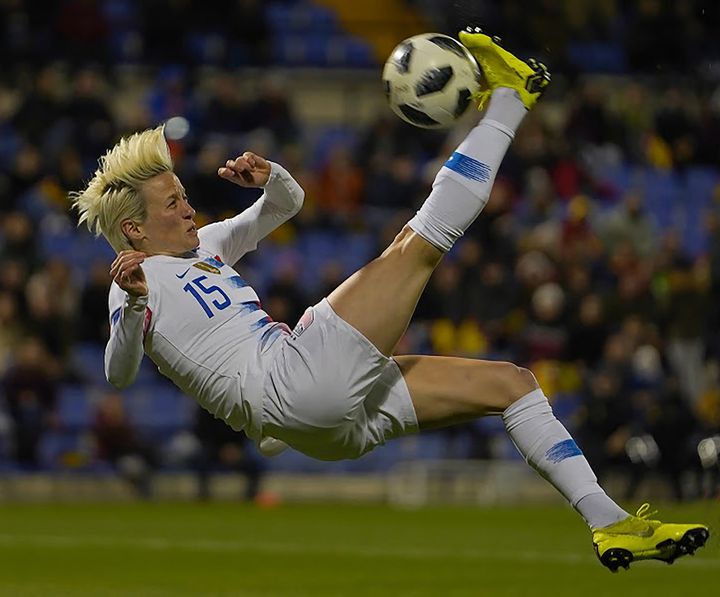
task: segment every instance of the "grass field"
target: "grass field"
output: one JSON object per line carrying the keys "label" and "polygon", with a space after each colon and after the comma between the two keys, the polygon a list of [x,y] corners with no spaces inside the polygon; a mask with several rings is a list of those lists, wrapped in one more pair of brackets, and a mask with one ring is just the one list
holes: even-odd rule
{"label": "grass field", "polygon": [[381,506],[324,505],[284,505],[270,509],[227,503],[192,504],[176,503],[95,505],[0,505],[0,595],[8,597],[86,595],[120,596],[213,595],[270,596],[449,596],[480,595],[497,596],[625,596],[714,595],[720,585],[720,503],[661,507],[665,519],[708,521],[716,532],[704,550],[671,566],[658,562],[643,562],[613,576],[596,561],[584,524],[566,507],[492,508],[430,508],[410,511]]}

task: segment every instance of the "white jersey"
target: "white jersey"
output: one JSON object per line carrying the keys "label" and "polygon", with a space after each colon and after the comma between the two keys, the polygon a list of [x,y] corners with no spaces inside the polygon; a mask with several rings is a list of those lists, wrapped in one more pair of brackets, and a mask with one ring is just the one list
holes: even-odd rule
{"label": "white jersey", "polygon": [[164,375],[173,381],[182,391],[196,399],[202,406],[238,430],[242,430],[255,439],[259,439],[261,423],[255,413],[260,412],[260,389],[264,375],[261,356],[273,340],[290,332],[286,324],[274,322],[261,307],[257,294],[229,264],[234,264],[247,252],[256,248],[258,240],[296,213],[302,204],[303,191],[289,174],[276,164],[272,164],[272,173],[263,195],[255,204],[234,218],[205,226],[199,230],[200,245],[197,249],[182,256],[149,256],[142,265],[149,289],[148,297],[132,298],[113,282],[109,297],[111,336],[106,349],[105,366],[108,381],[122,388],[134,380],[144,351]]}

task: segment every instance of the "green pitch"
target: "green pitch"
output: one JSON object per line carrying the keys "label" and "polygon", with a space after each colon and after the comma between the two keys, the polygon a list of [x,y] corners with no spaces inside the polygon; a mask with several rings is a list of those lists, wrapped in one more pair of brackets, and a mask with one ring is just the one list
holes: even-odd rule
{"label": "green pitch", "polygon": [[283,505],[270,509],[227,503],[193,504],[159,503],[151,504],[34,506],[30,505],[0,506],[0,595],[13,597],[82,595],[127,596],[237,595],[242,596],[482,596],[624,596],[715,595],[720,582],[720,505],[716,503],[660,507],[663,518],[711,523],[714,534],[705,549],[670,566],[657,562],[634,564],[629,572],[608,573],[594,557],[586,528],[568,507],[435,508],[407,511],[381,506],[323,505]]}

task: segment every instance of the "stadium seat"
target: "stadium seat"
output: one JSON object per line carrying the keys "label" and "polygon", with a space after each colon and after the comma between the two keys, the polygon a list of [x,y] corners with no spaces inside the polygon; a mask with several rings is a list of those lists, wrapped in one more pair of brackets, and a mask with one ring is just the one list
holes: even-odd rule
{"label": "stadium seat", "polygon": [[161,382],[146,384],[136,384],[124,392],[126,398],[124,402],[127,413],[132,422],[138,427],[147,430],[170,433],[183,428],[188,428],[192,423],[195,406],[194,402],[183,394],[169,382]]}
{"label": "stadium seat", "polygon": [[73,348],[70,363],[75,373],[84,381],[88,383],[107,386],[107,381],[105,375],[104,347],[93,342],[82,342],[77,344]]}
{"label": "stadium seat", "polygon": [[625,53],[621,44],[609,42],[579,42],[569,44],[567,51],[570,62],[583,71],[587,71],[605,73],[616,73],[625,72],[627,67],[626,64]]}
{"label": "stadium seat", "polygon": [[57,404],[57,413],[60,424],[63,429],[78,431],[88,428],[92,423],[93,412],[92,411],[91,398],[85,385],[71,385],[65,384],[60,387]]}
{"label": "stadium seat", "polygon": [[340,240],[341,255],[346,275],[353,273],[362,267],[375,257],[376,248],[376,243],[372,236],[368,234],[351,234],[343,236]]}
{"label": "stadium seat", "polygon": [[74,346],[70,360],[73,370],[85,381],[92,384],[97,384],[110,388],[105,378],[104,367],[104,347],[96,343],[87,343],[79,343]]}
{"label": "stadium seat", "polygon": [[91,446],[88,442],[85,434],[74,432],[61,432],[51,431],[44,434],[41,439],[38,452],[40,466],[44,469],[51,470],[56,470],[68,468],[82,468],[88,466],[92,457]]}
{"label": "stadium seat", "polygon": [[299,33],[303,34],[312,31],[319,31],[330,33],[338,31],[338,24],[334,13],[326,8],[317,6],[304,2],[299,2],[289,5],[285,2],[270,2],[266,9],[266,16],[269,26],[276,34]]}

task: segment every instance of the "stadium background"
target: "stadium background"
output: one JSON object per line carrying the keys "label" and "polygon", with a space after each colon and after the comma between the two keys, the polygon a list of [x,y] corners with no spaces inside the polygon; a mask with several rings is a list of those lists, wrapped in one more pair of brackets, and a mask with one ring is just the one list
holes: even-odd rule
{"label": "stadium background", "polygon": [[[304,210],[239,264],[275,319],[294,322],[302,310],[379,252],[425,197],[435,172],[471,122],[449,132],[425,131],[404,125],[386,106],[378,73],[390,49],[405,36],[433,29],[451,34],[470,19],[501,35],[513,52],[540,57],[552,67],[554,85],[517,134],[484,214],[435,273],[400,351],[508,359],[531,368],[597,470],[619,498],[717,499],[720,443],[720,148],[720,42],[720,9],[714,2],[548,0],[530,5],[515,0],[447,3],[440,0],[293,1],[75,0],[44,2],[0,0],[0,501],[189,500],[197,496],[196,475],[212,472],[214,497],[233,499],[258,480],[260,503],[325,499],[422,504],[436,502],[546,502],[552,496],[522,465],[496,419],[397,441],[355,462],[320,464],[291,451],[266,461],[235,437],[224,438],[234,449],[202,447],[218,431],[145,361],[136,385],[118,395],[102,379],[102,350],[107,337],[108,245],[77,226],[66,197],[93,172],[98,157],[121,135],[165,121],[179,174],[202,223],[241,210],[257,196],[216,179],[217,164],[248,148],[283,163],[308,191]],[[0,511],[6,530],[14,512],[19,531],[0,535],[0,546],[22,555],[22,528],[41,511],[8,505]],[[342,594],[306,584],[306,594]],[[82,518],[89,510],[59,510],[63,516]],[[172,513],[190,519],[196,510]]]}

